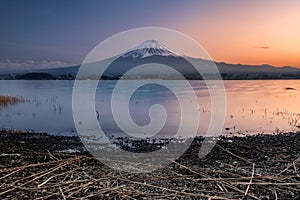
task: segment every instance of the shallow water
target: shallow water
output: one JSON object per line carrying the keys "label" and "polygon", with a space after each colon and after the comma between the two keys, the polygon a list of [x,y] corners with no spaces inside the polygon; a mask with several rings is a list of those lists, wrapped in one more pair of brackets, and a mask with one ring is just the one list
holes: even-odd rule
{"label": "shallow water", "polygon": [[[226,117],[222,133],[225,134],[238,134],[271,133],[299,130],[300,124],[300,81],[296,80],[235,80],[231,81],[224,81],[226,96]],[[25,99],[25,103],[18,104],[5,107],[0,107],[0,128],[4,129],[31,130],[61,135],[69,135],[76,134],[76,128],[74,124],[72,112],[72,97],[73,81],[42,81],[2,80],[0,83],[0,95],[8,95],[21,97]],[[156,104],[160,104],[164,107],[167,114],[167,120],[165,125],[163,131],[168,134],[177,130],[181,114],[178,101],[174,94],[165,88],[154,84],[141,87],[137,90],[130,99],[129,108],[132,119],[138,126],[145,126],[150,123],[149,110],[152,105]],[[116,81],[102,81],[97,90],[95,104],[95,108],[99,113],[99,121],[102,128],[107,132],[118,133],[119,130],[112,118],[110,107],[110,95]],[[204,81],[191,81],[194,90],[198,97],[197,102],[199,104],[200,122],[199,135],[204,135],[210,122],[211,112],[211,106],[209,94]],[[175,81],[173,85],[182,91],[180,95],[184,95],[189,92],[182,88],[181,84]],[[89,86],[92,81],[83,81],[82,88],[89,90]],[[116,103],[121,107],[128,107],[121,97]],[[96,117],[96,113],[85,113],[86,117],[92,119]],[[124,95],[128,92],[125,89]]]}

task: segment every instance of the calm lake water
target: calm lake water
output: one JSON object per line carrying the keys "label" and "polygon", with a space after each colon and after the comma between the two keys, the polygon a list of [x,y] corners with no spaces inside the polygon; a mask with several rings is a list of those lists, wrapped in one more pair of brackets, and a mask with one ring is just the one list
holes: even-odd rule
{"label": "calm lake water", "polygon": [[[300,126],[300,81],[296,80],[234,80],[232,81],[224,81],[226,96],[226,118],[222,133],[225,134],[238,134],[272,133],[290,131],[298,131]],[[72,99],[73,81],[21,81],[2,80],[0,83],[0,95],[5,95],[16,96],[24,98],[26,102],[5,107],[0,107],[0,129],[33,130],[39,132],[46,132],[59,135],[69,135],[76,134],[76,130],[73,119],[72,110]],[[140,126],[146,126],[149,122],[149,108],[154,104],[160,104],[165,107],[168,117],[166,132],[171,132],[177,129],[180,118],[180,113],[178,101],[171,92],[162,87],[155,85],[149,85],[142,87],[136,91],[130,100],[130,111],[133,121]],[[106,132],[112,132],[117,133],[118,129],[112,119],[108,102],[111,92],[116,81],[101,81],[102,86],[97,88],[95,108],[99,113],[99,122]],[[198,97],[200,116],[200,127],[198,131],[199,135],[205,133],[211,116],[211,109],[209,93],[203,81],[191,81],[192,86]],[[88,112],[87,117],[94,118],[97,114]],[[89,87],[89,81],[84,81],[83,87]],[[119,105],[128,106],[125,102],[120,99]],[[175,87],[180,87],[180,84],[173,83]]]}

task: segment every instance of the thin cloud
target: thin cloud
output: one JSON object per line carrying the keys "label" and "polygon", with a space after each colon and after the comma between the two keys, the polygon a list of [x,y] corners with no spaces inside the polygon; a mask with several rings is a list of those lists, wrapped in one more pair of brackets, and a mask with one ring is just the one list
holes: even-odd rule
{"label": "thin cloud", "polygon": [[70,63],[62,61],[50,61],[46,60],[40,61],[29,60],[21,61],[14,61],[7,59],[0,61],[0,73],[7,72],[12,72],[30,70],[47,69],[52,68],[56,68],[70,66],[75,65],[72,63]]}
{"label": "thin cloud", "polygon": [[270,49],[270,47],[268,46],[256,46],[252,48],[266,49]]}

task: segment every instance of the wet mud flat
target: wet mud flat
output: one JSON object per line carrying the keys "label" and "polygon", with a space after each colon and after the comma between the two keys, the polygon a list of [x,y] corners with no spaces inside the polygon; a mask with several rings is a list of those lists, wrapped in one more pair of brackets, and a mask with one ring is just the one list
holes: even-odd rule
{"label": "wet mud flat", "polygon": [[[86,150],[78,137],[53,136],[43,133],[8,131],[2,130],[0,134],[0,199],[300,199],[300,133],[288,133],[272,135],[259,135],[243,137],[220,137],[213,149],[205,158],[198,158],[199,150],[203,141],[200,137],[195,139],[189,149],[178,159],[174,161],[168,166],[150,173],[131,173],[117,171],[108,167],[92,157]],[[141,147],[135,140],[134,145]]]}

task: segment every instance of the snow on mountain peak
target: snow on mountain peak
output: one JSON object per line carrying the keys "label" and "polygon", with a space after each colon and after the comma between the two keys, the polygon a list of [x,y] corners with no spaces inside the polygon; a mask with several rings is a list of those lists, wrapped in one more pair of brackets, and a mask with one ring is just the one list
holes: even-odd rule
{"label": "snow on mountain peak", "polygon": [[155,55],[166,56],[170,56],[179,57],[180,55],[167,48],[166,46],[159,42],[155,40],[146,40],[144,42],[122,55],[122,57],[131,57],[135,59],[138,58],[144,58]]}
{"label": "snow on mountain peak", "polygon": [[150,48],[154,48],[158,49],[162,48],[160,49],[166,48],[164,45],[159,42],[155,40],[147,40],[145,41],[139,45],[135,47],[135,49],[139,49]]}

